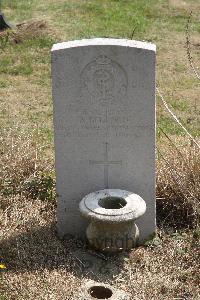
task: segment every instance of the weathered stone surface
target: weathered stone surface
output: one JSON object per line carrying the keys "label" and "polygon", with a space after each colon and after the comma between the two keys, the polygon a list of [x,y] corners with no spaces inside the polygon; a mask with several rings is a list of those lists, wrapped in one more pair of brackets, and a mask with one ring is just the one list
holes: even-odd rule
{"label": "weathered stone surface", "polygon": [[87,195],[82,199],[79,205],[80,210],[83,215],[87,218],[91,220],[103,222],[108,223],[119,223],[131,221],[135,220],[144,214],[146,210],[146,205],[144,200],[138,195],[128,191],[117,189],[105,189],[98,191],[94,192]]}
{"label": "weathered stone surface", "polygon": [[85,235],[86,223],[80,214],[78,208],[78,204],[84,196],[92,192],[108,188],[128,190],[141,196],[147,204],[147,211],[138,222],[142,239],[146,238],[155,231],[155,45],[141,42],[117,39],[93,39],[68,42],[54,45],[52,49],[52,66],[55,138],[58,208],[58,230],[61,237],[67,233]]}
{"label": "weathered stone surface", "polygon": [[83,198],[79,205],[80,210],[83,216],[90,220],[90,223],[86,230],[86,234],[91,246],[99,250],[107,252],[115,252],[125,250],[131,250],[137,245],[139,237],[139,230],[135,222],[135,220],[144,214],[146,210],[146,205],[143,199],[137,195],[127,191],[116,189],[107,189],[91,193]]}

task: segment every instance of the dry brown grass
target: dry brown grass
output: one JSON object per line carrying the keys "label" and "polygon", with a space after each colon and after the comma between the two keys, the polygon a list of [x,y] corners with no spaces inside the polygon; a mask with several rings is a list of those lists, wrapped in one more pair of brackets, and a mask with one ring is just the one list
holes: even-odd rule
{"label": "dry brown grass", "polygon": [[[199,253],[199,229],[186,229],[188,224],[194,226],[193,217],[195,220],[199,211],[193,208],[199,196],[199,158],[193,147],[179,147],[176,155],[173,147],[161,151],[166,155],[164,161],[158,161],[158,195],[164,199],[158,201],[158,216],[161,227],[156,238],[148,242],[146,246],[140,247],[128,253],[112,256],[100,255],[89,248],[85,242],[69,237],[65,240],[59,240],[56,235],[56,225],[54,187],[44,183],[41,179],[41,175],[53,178],[49,173],[52,162],[42,160],[41,142],[38,144],[38,135],[34,132],[28,136],[22,135],[18,136],[15,131],[11,131],[2,137],[1,160],[1,189],[0,224],[1,228],[0,249],[0,255],[4,260],[7,266],[7,271],[2,274],[2,291],[7,300],[44,299],[49,300],[76,299],[77,289],[89,279],[109,283],[130,293],[135,300],[148,299],[188,299],[197,300],[200,295],[198,283],[199,275],[198,257]],[[176,170],[181,177],[185,189],[178,189],[179,185],[174,180],[172,169]],[[27,182],[33,183],[33,190],[27,190]],[[174,227],[181,228],[184,222],[185,228],[176,232]],[[166,164],[166,160],[170,162],[171,168]],[[195,198],[189,198],[191,193]],[[188,212],[194,214],[189,216]]]}
{"label": "dry brown grass", "polygon": [[[51,130],[52,120],[49,62],[43,63],[37,58],[33,65],[33,72],[28,76],[22,72],[17,75],[7,72],[3,76],[6,85],[1,91],[2,125],[5,129],[1,136],[0,156],[0,255],[7,266],[7,271],[0,275],[0,300],[53,299],[57,300],[70,299],[77,299],[76,292],[80,285],[89,279],[107,282],[129,292],[134,300],[172,300],[200,300],[200,265],[199,261],[200,235],[198,224],[199,220],[200,159],[198,151],[183,138],[169,135],[161,137],[158,156],[157,201],[158,233],[156,238],[131,252],[113,256],[102,256],[92,250],[82,241],[71,238],[61,241],[56,236],[55,188],[54,184],[52,143],[46,147],[46,134],[39,134],[38,129],[32,130],[36,123],[40,125],[40,130]],[[184,31],[175,31],[161,23],[159,18],[159,26],[151,28],[146,35],[158,44],[158,84],[174,108],[183,101],[188,106],[178,109],[178,115],[184,123],[198,123],[199,113],[199,103],[198,98],[200,86],[195,80],[187,62]],[[34,11],[34,16],[46,14],[55,27],[60,38],[67,39],[79,36],[85,23],[78,21],[80,10],[75,14],[66,15],[68,10],[60,12],[52,10],[47,11],[47,3],[53,5],[52,0],[39,1]],[[3,42],[9,42],[18,46],[23,46],[23,42],[31,38],[44,36],[49,30],[47,23],[42,21],[21,24],[14,32],[4,33]],[[200,5],[198,1],[177,1],[169,1],[169,7],[173,7],[172,16],[177,17],[188,14],[192,8],[197,19]],[[50,46],[45,48],[19,48],[29,60],[29,65],[37,55],[44,59],[49,55]],[[194,60],[198,63],[199,51],[199,36],[196,30],[191,37],[192,48]],[[5,48],[1,55],[14,55],[14,64],[25,63],[18,51],[11,53]],[[160,9],[164,16],[170,13],[164,4]],[[11,130],[13,123],[19,124],[19,128]],[[159,114],[163,114],[163,107],[158,107]],[[67,2],[60,0],[56,4]],[[69,1],[74,4],[79,1]],[[27,128],[23,135],[23,128]],[[80,30],[79,34],[73,31]],[[167,139],[173,139],[173,143]]]}
{"label": "dry brown grass", "polygon": [[52,35],[52,29],[51,31],[48,24],[47,26],[47,21],[45,20],[31,20],[33,21],[28,21],[21,23],[17,24],[15,28],[10,30],[1,31],[0,34],[0,39],[3,40],[4,38],[4,42],[10,42],[17,43],[15,44],[21,43],[28,39],[40,37],[43,35],[51,33]]}
{"label": "dry brown grass", "polygon": [[55,181],[52,175],[53,171],[51,162],[51,165],[48,160],[42,160],[42,149],[44,145],[41,141],[37,128],[32,133],[28,134],[26,132],[19,134],[19,133],[16,127],[15,130],[6,130],[6,132],[2,133],[0,144],[1,157],[0,162],[0,207],[5,209],[7,205],[7,202],[10,203],[10,197],[12,198],[20,196],[35,199],[39,198],[42,200],[55,201]]}
{"label": "dry brown grass", "polygon": [[183,10],[187,13],[189,11],[193,9],[197,12],[200,6],[200,5],[199,1],[193,0],[169,0],[169,7],[179,10]]}
{"label": "dry brown grass", "polygon": [[185,139],[181,140],[175,137],[174,141],[166,135],[159,143],[165,146],[158,146],[158,163],[157,186],[157,197],[159,198],[157,202],[157,207],[159,219],[159,222],[162,226],[163,224],[177,228],[195,228],[199,226],[200,208],[200,159],[199,150],[196,145],[192,144]]}
{"label": "dry brown grass", "polygon": [[133,299],[173,299],[177,298],[197,300],[199,295],[198,280],[198,237],[190,232],[172,236],[163,232],[159,234],[159,238],[150,247],[140,247],[127,254],[99,257],[85,245],[79,241],[71,239],[64,241],[59,241],[55,234],[55,221],[54,210],[43,202],[15,198],[14,203],[1,217],[3,221],[3,231],[4,239],[1,243],[1,252],[7,264],[8,270],[3,277],[4,283],[3,290],[8,299],[52,299],[59,300],[64,299],[75,300],[78,287],[89,279],[109,283],[129,292]]}

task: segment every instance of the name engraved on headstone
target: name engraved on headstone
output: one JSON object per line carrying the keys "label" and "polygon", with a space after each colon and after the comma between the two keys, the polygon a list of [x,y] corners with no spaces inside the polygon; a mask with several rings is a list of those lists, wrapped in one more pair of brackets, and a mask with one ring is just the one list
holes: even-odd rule
{"label": "name engraved on headstone", "polygon": [[[129,136],[131,135],[131,131],[128,131],[131,128],[132,124],[131,125],[132,120],[131,116],[128,116],[126,111],[122,112],[123,111],[118,111],[114,113],[112,110],[108,110],[107,108],[104,108],[100,111],[96,111],[88,110],[87,112],[79,110],[80,111],[76,111],[77,116],[76,116],[74,125],[68,122],[63,127],[63,122],[57,125],[56,129],[62,132],[65,136],[89,136],[103,133],[107,131],[107,136],[128,136],[125,134],[126,130]],[[67,113],[69,113],[71,109],[67,109]],[[71,110],[71,114],[75,114],[73,110]]]}

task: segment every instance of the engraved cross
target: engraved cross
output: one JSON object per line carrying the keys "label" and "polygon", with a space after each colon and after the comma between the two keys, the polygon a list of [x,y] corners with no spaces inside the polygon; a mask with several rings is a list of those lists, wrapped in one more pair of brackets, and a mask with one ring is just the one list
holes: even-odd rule
{"label": "engraved cross", "polygon": [[122,161],[109,161],[108,156],[108,143],[106,143],[108,142],[104,143],[104,160],[97,161],[93,160],[89,160],[90,164],[99,165],[103,165],[104,167],[104,182],[105,188],[109,189],[109,183],[108,176],[109,166],[114,165],[121,165],[122,163]]}

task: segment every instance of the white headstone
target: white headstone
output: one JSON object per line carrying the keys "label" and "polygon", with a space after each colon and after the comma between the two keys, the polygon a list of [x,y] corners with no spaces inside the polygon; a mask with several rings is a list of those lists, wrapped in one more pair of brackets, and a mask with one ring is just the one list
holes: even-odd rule
{"label": "white headstone", "polygon": [[84,196],[92,192],[107,188],[128,190],[141,196],[147,204],[147,210],[143,217],[138,221],[141,236],[141,240],[148,238],[155,230],[155,58],[156,48],[154,44],[130,40],[98,38],[94,39],[75,41],[55,44],[52,49],[52,65],[55,139],[56,167],[58,203],[58,231],[60,236],[67,234],[81,235],[85,233],[86,225],[84,220],[80,215],[78,207],[79,203]]}

